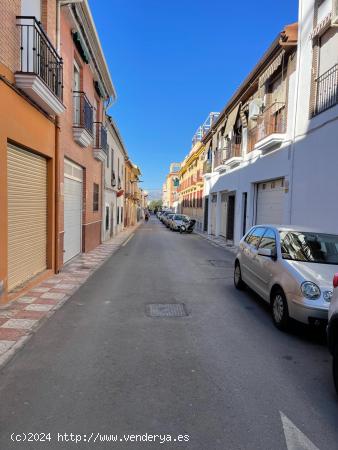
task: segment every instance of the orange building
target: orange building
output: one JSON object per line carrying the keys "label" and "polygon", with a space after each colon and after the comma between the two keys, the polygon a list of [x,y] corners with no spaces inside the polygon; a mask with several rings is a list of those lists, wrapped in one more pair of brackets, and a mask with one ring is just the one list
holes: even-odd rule
{"label": "orange building", "polygon": [[62,100],[62,83],[63,63],[56,50],[57,45],[56,18],[56,1],[38,0],[1,0],[2,21],[0,33],[0,225],[0,304],[14,297],[25,288],[29,287],[51,274],[55,269],[55,166],[58,130],[55,117],[63,114],[65,110]]}

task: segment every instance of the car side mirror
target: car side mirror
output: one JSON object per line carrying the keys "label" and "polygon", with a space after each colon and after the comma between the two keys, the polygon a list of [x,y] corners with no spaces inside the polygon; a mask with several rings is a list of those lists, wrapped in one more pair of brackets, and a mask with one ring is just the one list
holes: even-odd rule
{"label": "car side mirror", "polygon": [[259,248],[258,251],[258,255],[271,258],[274,259],[276,259],[277,255],[276,256],[276,251],[271,249],[265,248]]}

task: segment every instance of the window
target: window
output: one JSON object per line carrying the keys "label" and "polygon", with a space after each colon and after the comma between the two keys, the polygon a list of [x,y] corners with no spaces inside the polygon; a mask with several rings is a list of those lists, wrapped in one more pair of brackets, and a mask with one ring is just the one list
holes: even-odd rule
{"label": "window", "polygon": [[94,182],[93,189],[93,211],[99,211],[99,185],[95,183]]}
{"label": "window", "polygon": [[246,242],[252,246],[257,248],[266,229],[262,227],[258,227],[254,229],[250,235],[246,240]]}
{"label": "window", "polygon": [[259,248],[270,249],[273,251],[276,249],[276,238],[274,230],[270,228],[268,228],[264,234],[264,235],[261,240],[259,246]]}
{"label": "window", "polygon": [[338,236],[318,233],[290,231],[280,231],[282,258],[295,261],[301,261],[310,263],[329,264],[338,265]]}

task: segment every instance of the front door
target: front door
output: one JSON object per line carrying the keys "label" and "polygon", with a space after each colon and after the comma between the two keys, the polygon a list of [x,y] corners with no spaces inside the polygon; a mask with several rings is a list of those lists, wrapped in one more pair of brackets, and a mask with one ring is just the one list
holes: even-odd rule
{"label": "front door", "polygon": [[204,210],[204,232],[207,232],[208,230],[208,197],[205,197]]}
{"label": "front door", "polygon": [[231,194],[228,198],[227,215],[227,227],[226,238],[229,240],[233,241],[234,237],[234,232],[235,212],[235,196]]}

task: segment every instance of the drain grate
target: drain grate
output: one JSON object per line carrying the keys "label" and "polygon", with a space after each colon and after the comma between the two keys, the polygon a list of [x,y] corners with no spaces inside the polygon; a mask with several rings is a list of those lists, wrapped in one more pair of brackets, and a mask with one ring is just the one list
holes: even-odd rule
{"label": "drain grate", "polygon": [[151,317],[184,317],[188,315],[185,308],[185,305],[181,303],[178,303],[174,304],[147,304],[146,307],[146,314]]}

